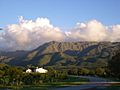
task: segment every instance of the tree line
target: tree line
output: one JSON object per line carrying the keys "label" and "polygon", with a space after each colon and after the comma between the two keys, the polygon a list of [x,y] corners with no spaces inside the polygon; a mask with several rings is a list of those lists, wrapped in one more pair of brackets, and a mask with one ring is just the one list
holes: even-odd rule
{"label": "tree line", "polygon": [[43,84],[47,83],[46,84],[54,82],[60,82],[66,80],[64,79],[68,79],[68,76],[71,75],[87,75],[96,76],[94,75],[101,76],[106,76],[106,75],[105,71],[106,72],[104,68],[96,68],[95,70],[91,69],[83,68],[78,68],[64,69],[57,70],[51,67],[49,67],[47,68],[48,72],[49,73],[35,73],[37,72],[27,73],[25,72],[25,68],[18,67],[6,65],[7,64],[1,64],[0,67],[0,85],[9,86],[16,85],[14,86],[27,85],[39,85]]}
{"label": "tree line", "polygon": [[30,73],[26,73],[23,68],[10,66],[3,64],[1,64],[0,67],[0,85],[8,86],[12,86],[15,85],[13,86],[28,85],[39,85],[45,83],[57,82],[66,78],[67,78],[67,74],[64,72],[55,70],[51,68],[48,68],[48,73],[34,73],[36,72]]}
{"label": "tree line", "polygon": [[27,73],[25,72],[25,68],[22,67],[12,66],[5,64],[0,64],[0,85],[8,86],[17,85],[15,86],[24,85],[38,85],[48,83],[55,82],[59,82],[64,80],[68,78],[69,75],[89,75],[93,76],[108,77],[113,77],[119,79],[120,79],[120,52],[119,52],[114,56],[113,56],[111,60],[108,61],[108,66],[106,67],[98,67],[93,69],[85,68],[80,68],[76,67],[68,69],[61,69],[57,70],[51,67],[47,67],[48,73],[40,74],[42,73],[34,73],[36,72],[31,73]]}
{"label": "tree line", "polygon": [[108,64],[108,68],[110,76],[116,78],[120,80],[120,48],[119,50],[115,56],[113,56],[111,60],[109,60]]}

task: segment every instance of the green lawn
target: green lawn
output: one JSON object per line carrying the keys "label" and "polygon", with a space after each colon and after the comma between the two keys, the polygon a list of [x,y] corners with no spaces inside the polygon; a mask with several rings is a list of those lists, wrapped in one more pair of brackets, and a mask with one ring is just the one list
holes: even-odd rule
{"label": "green lawn", "polygon": [[68,76],[68,78],[62,81],[65,82],[89,82],[89,80],[85,78],[76,77],[72,76]]}
{"label": "green lawn", "polygon": [[3,87],[5,86],[0,86],[0,90],[3,90],[1,89],[6,90],[3,88],[6,88],[18,90],[51,90],[53,88],[60,87],[64,86],[62,87],[74,85],[78,85],[82,84],[86,82],[89,82],[89,80],[84,78],[69,76],[68,77],[68,78],[64,80],[57,82],[48,83],[44,83],[40,85],[36,86],[34,85],[30,86],[32,85],[24,85],[19,87],[15,86],[11,86]]}

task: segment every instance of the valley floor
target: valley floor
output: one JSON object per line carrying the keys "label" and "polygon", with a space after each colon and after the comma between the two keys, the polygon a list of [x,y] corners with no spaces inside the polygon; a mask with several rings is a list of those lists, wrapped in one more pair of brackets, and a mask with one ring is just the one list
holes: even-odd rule
{"label": "valley floor", "polygon": [[82,85],[73,86],[58,88],[54,90],[114,90],[112,89],[116,90],[120,90],[120,82],[113,82],[107,79],[102,78],[98,77],[84,76],[74,76],[77,77],[89,79],[90,82],[82,83]]}
{"label": "valley floor", "polygon": [[[68,82],[63,82],[51,83],[51,85],[35,86],[32,87],[32,86],[25,87],[21,88],[16,89],[18,90],[29,90],[27,89],[32,90],[114,90],[112,89],[116,90],[120,90],[120,82],[113,82],[107,79],[102,78],[98,77],[84,76],[69,76],[72,77],[70,81],[69,79]],[[0,90],[12,90],[14,89],[10,89],[2,88]],[[74,79],[75,81],[77,77],[78,79],[75,83]],[[82,80],[82,82],[77,82],[80,80]]]}

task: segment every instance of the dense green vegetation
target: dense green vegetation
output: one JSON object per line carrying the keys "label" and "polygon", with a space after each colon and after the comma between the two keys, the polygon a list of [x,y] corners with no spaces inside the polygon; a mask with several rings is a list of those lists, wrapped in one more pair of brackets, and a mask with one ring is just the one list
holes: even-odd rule
{"label": "dense green vegetation", "polygon": [[[88,82],[89,80],[87,79],[75,77],[70,76],[73,75],[84,75],[106,77],[115,77],[119,78],[119,63],[120,65],[119,61],[116,65],[116,59],[117,60],[119,60],[118,58],[120,55],[117,55],[112,58],[113,59],[115,60],[115,61],[111,60],[109,61],[109,65],[108,69],[107,67],[87,68],[79,67],[75,66],[67,67],[46,67],[46,68],[48,71],[48,73],[43,74],[32,72],[34,73],[27,73],[25,72],[26,68],[22,67],[8,66],[10,65],[4,64],[0,64],[0,87],[6,87],[15,88],[20,87],[21,89],[22,90],[22,87],[27,88],[29,88],[29,86],[32,86],[33,88],[47,90],[52,86],[56,87],[57,86],[77,85],[83,84],[80,82]],[[30,67],[35,68],[35,66],[27,66]],[[42,86],[38,88],[37,86]],[[116,66],[114,67],[115,64]],[[32,90],[32,88],[30,89]]]}
{"label": "dense green vegetation", "polygon": [[31,73],[27,73],[23,71],[25,70],[23,68],[10,66],[3,64],[1,64],[0,67],[0,85],[7,86],[13,86],[28,85],[39,85],[47,83],[55,82],[59,82],[59,81],[67,78],[67,73],[62,71],[54,70],[52,68],[48,68],[48,73],[43,74],[39,73],[34,73],[36,72]]}
{"label": "dense green vegetation", "polygon": [[113,56],[111,60],[109,60],[108,64],[109,72],[112,78],[113,77],[120,79],[120,51],[114,56]]}
{"label": "dense green vegetation", "polygon": [[[26,68],[22,67],[12,66],[10,66],[6,64],[0,64],[0,85],[3,86],[13,86],[30,85],[47,85],[54,84],[52,85],[63,84],[67,84],[66,82],[71,82],[88,81],[84,79],[83,80],[81,79],[70,77],[68,76],[71,75],[89,75],[93,76],[108,77],[115,77],[120,79],[120,53],[116,54],[118,55],[113,56],[111,60],[109,60],[108,67],[99,67],[99,66],[95,68],[94,67],[92,68],[79,67],[75,66],[63,67],[55,67],[57,66],[51,67],[46,67],[48,71],[48,73],[43,74],[32,72],[34,73],[25,73]],[[33,66],[27,66],[30,67],[35,67]],[[62,83],[60,82],[64,82],[65,83]]]}
{"label": "dense green vegetation", "polygon": [[104,68],[96,68],[95,70],[91,69],[83,68],[74,67],[68,68],[64,68],[46,67],[48,71],[48,73],[44,73],[44,74],[32,72],[33,73],[27,73],[25,72],[25,68],[21,67],[10,66],[5,64],[0,64],[0,85],[3,86],[15,86],[32,85],[39,85],[37,86],[44,85],[62,85],[81,84],[78,82],[80,82],[84,81],[82,82],[88,81],[87,79],[83,79],[69,76],[72,75],[92,75],[105,76],[105,72]]}
{"label": "dense green vegetation", "polygon": [[92,69],[86,68],[77,68],[69,69],[68,72],[69,75],[78,75],[81,76],[79,75],[85,76],[89,76],[87,75],[91,76],[95,76],[106,77],[107,75],[106,70],[108,69],[99,67],[97,68]]}

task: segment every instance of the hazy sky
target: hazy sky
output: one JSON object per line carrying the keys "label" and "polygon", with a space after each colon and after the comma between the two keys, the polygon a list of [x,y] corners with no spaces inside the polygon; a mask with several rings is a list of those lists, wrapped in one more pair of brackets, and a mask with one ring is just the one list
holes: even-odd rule
{"label": "hazy sky", "polygon": [[72,27],[78,22],[84,22],[95,19],[101,22],[106,25],[109,25],[116,24],[120,23],[120,0],[0,0],[0,12],[1,10],[0,17],[0,27],[7,26],[5,25],[16,23],[18,22],[18,16],[23,16],[27,19],[31,19],[35,20],[38,17],[47,17],[51,21],[53,25],[63,28],[68,28]]}

